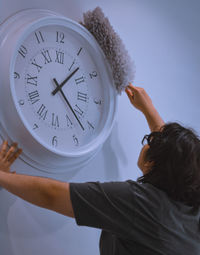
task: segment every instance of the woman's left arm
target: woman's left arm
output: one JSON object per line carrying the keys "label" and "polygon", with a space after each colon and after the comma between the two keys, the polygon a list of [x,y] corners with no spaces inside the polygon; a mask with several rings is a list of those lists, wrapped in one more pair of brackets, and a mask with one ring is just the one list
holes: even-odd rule
{"label": "woman's left arm", "polygon": [[0,186],[4,188],[13,194],[35,205],[39,206],[43,208],[49,209],[70,217],[74,217],[73,209],[71,204],[69,183],[57,181],[52,179],[47,178],[24,175],[18,174],[14,174],[10,172],[10,168],[11,164],[15,161],[21,152],[21,149],[17,149],[17,145],[15,144],[10,147],[10,149],[7,148],[7,142],[4,141],[1,147],[0,154]]}

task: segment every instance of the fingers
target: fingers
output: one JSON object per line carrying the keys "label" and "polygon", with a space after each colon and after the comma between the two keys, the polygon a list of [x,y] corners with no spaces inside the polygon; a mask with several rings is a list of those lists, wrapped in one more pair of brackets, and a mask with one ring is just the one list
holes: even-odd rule
{"label": "fingers", "polygon": [[9,158],[9,162],[12,164],[19,156],[22,152],[22,149],[20,148]]}
{"label": "fingers", "polygon": [[17,159],[22,152],[22,150],[20,147],[18,150],[17,145],[18,145],[17,143],[13,143],[10,147],[8,151],[7,148],[8,150],[8,141],[4,141],[1,147],[1,149],[0,153],[1,157],[4,161],[8,161],[11,164]]}
{"label": "fingers", "polygon": [[143,89],[145,88],[133,86],[130,82],[128,86],[127,85],[125,92],[126,90],[127,94],[131,95],[132,92],[132,98],[134,95],[136,99],[136,97],[140,97],[142,96],[146,98],[148,97],[148,96],[145,90]]}
{"label": "fingers", "polygon": [[133,96],[133,94],[130,89],[126,88],[125,90],[127,95],[129,98],[131,100]]}
{"label": "fingers", "polygon": [[10,158],[13,153],[13,151],[14,153],[17,147],[17,143],[13,143],[10,148],[7,152],[5,156],[3,157],[6,159]]}
{"label": "fingers", "polygon": [[130,88],[128,87],[126,87],[125,91],[128,97],[131,102],[132,104],[134,100],[134,95]]}
{"label": "fingers", "polygon": [[130,82],[129,84],[126,88],[125,91],[129,97],[129,100],[131,96],[132,98],[130,99],[133,99],[135,93],[136,94],[137,94],[139,89],[141,88],[133,86]]}
{"label": "fingers", "polygon": [[137,91],[137,87],[133,86],[130,82],[129,85],[126,87],[129,89],[133,92],[136,92]]}
{"label": "fingers", "polygon": [[144,88],[140,87],[133,86],[130,82],[129,85],[127,87],[132,93],[136,93],[137,94],[138,93],[142,93],[144,90]]}
{"label": "fingers", "polygon": [[7,151],[8,141],[5,140],[1,146],[0,156],[3,158],[5,157]]}

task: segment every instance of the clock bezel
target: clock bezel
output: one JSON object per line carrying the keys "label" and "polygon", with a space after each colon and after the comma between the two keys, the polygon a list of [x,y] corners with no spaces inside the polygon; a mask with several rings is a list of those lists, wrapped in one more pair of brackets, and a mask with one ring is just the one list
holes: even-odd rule
{"label": "clock bezel", "polygon": [[[25,27],[13,51],[10,67],[10,85],[12,97],[17,111],[21,120],[31,135],[44,147],[52,152],[62,156],[74,157],[81,156],[85,155],[96,149],[104,142],[109,134],[113,124],[115,115],[116,105],[116,93],[114,89],[113,79],[112,78],[109,71],[109,66],[103,52],[98,44],[90,33],[84,27],[77,23],[67,18],[63,17],[46,17],[33,22]],[[19,48],[30,34],[42,27],[51,26],[63,26],[69,30],[73,33],[78,33],[88,44],[93,51],[91,52],[96,54],[97,59],[96,63],[100,69],[100,65],[103,64],[102,68],[105,70],[100,70],[101,75],[104,75],[103,79],[105,80],[106,86],[104,88],[105,97],[107,97],[107,103],[106,107],[107,111],[103,116],[101,124],[101,129],[95,138],[89,143],[76,151],[70,152],[71,151],[63,152],[59,151],[55,149],[47,144],[30,129],[30,126],[20,109],[14,88],[15,84],[13,74],[15,63],[18,53]]]}

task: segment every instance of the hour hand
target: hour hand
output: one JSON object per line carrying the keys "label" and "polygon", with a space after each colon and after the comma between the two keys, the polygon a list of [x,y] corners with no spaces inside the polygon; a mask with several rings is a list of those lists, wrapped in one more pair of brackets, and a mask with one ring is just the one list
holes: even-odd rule
{"label": "hour hand", "polygon": [[65,84],[79,69],[79,67],[77,67],[65,80],[52,91],[52,95],[55,95]]}

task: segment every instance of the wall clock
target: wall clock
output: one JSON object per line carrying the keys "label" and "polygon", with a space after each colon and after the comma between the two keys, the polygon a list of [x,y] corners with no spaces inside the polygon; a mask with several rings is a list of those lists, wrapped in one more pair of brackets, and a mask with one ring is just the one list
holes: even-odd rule
{"label": "wall clock", "polygon": [[38,9],[27,9],[19,12],[7,19],[0,27],[0,74],[1,78],[0,85],[0,132],[2,137],[11,141],[18,141],[19,146],[23,148],[22,160],[40,170],[52,172],[62,172],[83,166],[92,158],[111,132],[115,117],[117,102],[117,95],[109,65],[100,47],[92,35],[81,25],[69,19],[51,11]]}

